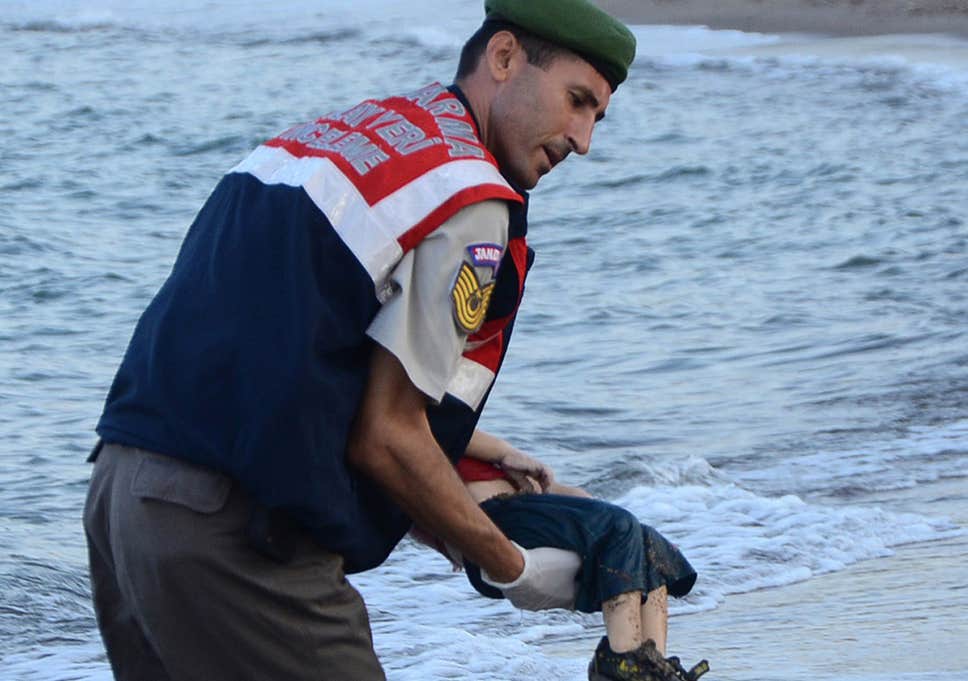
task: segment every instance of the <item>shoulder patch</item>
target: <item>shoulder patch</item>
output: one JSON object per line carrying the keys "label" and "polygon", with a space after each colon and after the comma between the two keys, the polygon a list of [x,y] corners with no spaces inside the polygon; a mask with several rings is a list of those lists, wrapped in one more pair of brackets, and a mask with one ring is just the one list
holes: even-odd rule
{"label": "shoulder patch", "polygon": [[467,246],[467,251],[474,266],[479,267],[489,267],[496,272],[503,255],[503,248],[500,244],[492,243],[477,243]]}
{"label": "shoulder patch", "polygon": [[469,334],[478,330],[483,323],[495,284],[494,280],[482,287],[472,266],[466,262],[462,262],[451,293],[453,304],[454,318],[459,330]]}

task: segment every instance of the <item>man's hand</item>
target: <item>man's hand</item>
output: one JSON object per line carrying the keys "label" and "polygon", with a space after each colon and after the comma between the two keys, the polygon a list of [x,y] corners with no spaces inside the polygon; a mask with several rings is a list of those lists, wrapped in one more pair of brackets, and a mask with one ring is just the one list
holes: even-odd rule
{"label": "man's hand", "polygon": [[581,566],[581,559],[577,553],[550,547],[541,547],[525,549],[513,542],[512,543],[524,556],[525,566],[520,576],[511,583],[494,582],[487,573],[482,570],[482,578],[484,582],[499,589],[512,604],[521,609],[530,610],[542,610],[556,608],[573,609],[577,592],[576,576]]}

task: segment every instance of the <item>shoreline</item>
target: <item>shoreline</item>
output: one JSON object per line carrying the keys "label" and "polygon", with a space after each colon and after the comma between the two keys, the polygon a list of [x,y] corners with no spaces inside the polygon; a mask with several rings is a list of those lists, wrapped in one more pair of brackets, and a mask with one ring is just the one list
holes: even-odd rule
{"label": "shoreline", "polygon": [[[805,581],[730,595],[715,609],[672,617],[670,625],[670,651],[691,662],[707,656],[717,681],[861,681],[922,681],[928,678],[966,679],[968,652],[963,644],[968,636],[968,619],[962,616],[968,606],[968,590],[963,589],[968,573],[964,558],[968,549],[968,532],[945,538],[896,546],[888,556],[863,560],[832,572],[814,575]],[[928,493],[933,515],[945,517],[957,526],[968,529],[968,516],[963,479],[939,480],[926,486],[895,490],[869,498],[868,503],[900,502],[904,510],[917,511]],[[563,653],[576,656],[597,641],[587,638],[559,646]]]}
{"label": "shoreline", "polygon": [[723,605],[715,610],[672,619],[670,648],[687,660],[707,656],[719,680],[730,681],[753,678],[765,681],[830,681],[847,678],[874,681],[912,681],[925,678],[962,678],[968,668],[968,652],[962,644],[968,634],[968,623],[961,615],[968,601],[963,589],[958,588],[967,573],[961,560],[968,545],[968,537],[963,535],[952,539],[899,546],[892,556],[862,561],[838,572],[824,574],[791,585],[729,596]]}
{"label": "shoreline", "polygon": [[659,25],[702,25],[712,29],[729,29],[758,33],[798,33],[837,36],[860,36],[902,34],[945,34],[968,37],[968,0],[715,0],[598,0],[597,4],[610,13],[632,24]]}
{"label": "shoreline", "polygon": [[[873,681],[906,681],[927,678],[963,678],[968,667],[968,652],[962,644],[968,634],[968,620],[960,616],[968,606],[968,593],[962,587],[968,574],[963,558],[968,550],[968,532],[948,538],[896,546],[890,556],[861,561],[845,568],[781,587],[731,595],[717,609],[676,618],[671,626],[673,647],[689,659],[707,654],[722,681],[756,678],[765,681],[803,681],[851,678]],[[871,498],[869,503],[900,502],[914,511],[928,490],[933,515],[946,517],[959,527],[968,527],[963,481],[957,479],[936,481],[925,488],[900,489]]]}

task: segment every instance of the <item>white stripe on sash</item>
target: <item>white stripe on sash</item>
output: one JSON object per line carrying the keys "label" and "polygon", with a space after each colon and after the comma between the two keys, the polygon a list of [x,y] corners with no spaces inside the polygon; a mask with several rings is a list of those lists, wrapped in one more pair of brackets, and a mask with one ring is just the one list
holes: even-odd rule
{"label": "white stripe on sash", "polygon": [[446,392],[450,394],[476,411],[495,378],[495,373],[486,367],[474,361],[462,356],[458,362],[457,368],[446,388]]}
{"label": "white stripe on sash", "polygon": [[486,161],[468,159],[452,161],[433,168],[375,204],[370,206],[354,185],[329,158],[321,157],[295,157],[282,147],[260,146],[230,172],[250,173],[265,184],[283,184],[295,187],[302,186],[369,274],[379,295],[390,273],[403,254],[397,239],[421,221],[448,199],[461,190],[481,184],[508,185],[495,167]]}

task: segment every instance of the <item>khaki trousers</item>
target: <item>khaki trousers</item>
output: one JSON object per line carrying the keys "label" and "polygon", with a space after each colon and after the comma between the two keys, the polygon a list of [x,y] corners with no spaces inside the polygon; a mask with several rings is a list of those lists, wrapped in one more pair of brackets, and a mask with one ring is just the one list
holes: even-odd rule
{"label": "khaki trousers", "polygon": [[360,594],[345,580],[340,557],[321,550],[307,535],[298,541],[292,560],[283,565],[250,548],[246,532],[252,508],[244,492],[226,476],[169,457],[106,443],[96,461],[84,514],[89,550],[93,599],[99,626],[116,679],[120,681],[383,681],[385,677],[373,649],[368,617]]}

